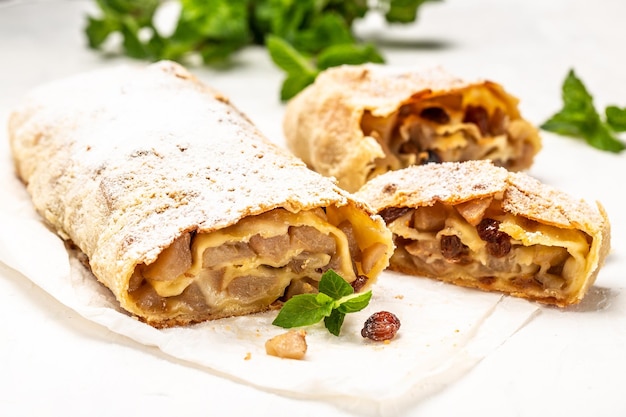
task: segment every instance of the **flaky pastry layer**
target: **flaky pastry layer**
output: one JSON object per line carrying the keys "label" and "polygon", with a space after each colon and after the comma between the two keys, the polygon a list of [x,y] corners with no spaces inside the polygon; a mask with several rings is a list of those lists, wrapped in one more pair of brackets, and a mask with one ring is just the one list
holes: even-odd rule
{"label": "flaky pastry layer", "polygon": [[359,66],[342,66],[329,69],[320,74],[313,85],[308,87],[288,103],[284,118],[284,131],[288,147],[313,169],[325,175],[337,178],[340,186],[353,193],[367,181],[382,173],[428,162],[487,160],[513,171],[524,170],[532,165],[534,157],[541,148],[541,140],[536,128],[520,116],[517,99],[505,91],[500,84],[485,80],[469,81],[460,79],[439,68],[428,68],[412,70],[368,64]]}
{"label": "flaky pastry layer", "polygon": [[308,169],[305,164],[264,137],[243,113],[226,99],[176,63],[164,61],[147,67],[119,66],[77,75],[41,87],[29,94],[9,119],[10,145],[17,173],[26,185],[36,209],[53,230],[84,252],[94,276],[111,290],[125,310],[156,327],[187,324],[226,316],[246,314],[267,309],[277,300],[300,292],[315,291],[321,272],[333,268],[351,282],[372,282],[387,265],[392,251],[391,235],[380,217],[328,179]]}
{"label": "flaky pastry layer", "polygon": [[595,207],[544,184],[524,173],[512,173],[487,161],[470,161],[459,163],[428,164],[386,173],[370,181],[355,195],[368,201],[385,220],[393,234],[396,247],[389,268],[409,274],[430,277],[459,285],[504,293],[562,307],[580,302],[593,284],[610,248],[610,223],[601,203]]}

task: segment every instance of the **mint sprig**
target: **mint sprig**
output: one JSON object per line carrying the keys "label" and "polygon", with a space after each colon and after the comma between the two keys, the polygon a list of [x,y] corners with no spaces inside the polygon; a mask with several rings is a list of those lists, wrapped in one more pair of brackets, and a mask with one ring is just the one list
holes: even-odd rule
{"label": "mint sprig", "polygon": [[368,305],[372,295],[371,290],[364,293],[355,293],[353,287],[337,273],[332,270],[328,270],[322,276],[318,286],[319,292],[315,294],[299,294],[289,299],[283,306],[272,324],[285,328],[292,328],[313,325],[323,320],[326,327],[331,334],[339,336],[346,314],[360,311]]}
{"label": "mint sprig", "polygon": [[579,79],[572,68],[568,74],[562,86],[562,92],[563,108],[542,124],[541,128],[547,131],[584,140],[593,147],[602,150],[617,153],[625,150],[626,146],[615,134],[626,130],[626,109],[621,109],[615,106],[608,106],[605,110],[606,120],[602,120],[593,103],[593,98],[580,78]]}
{"label": "mint sprig", "polygon": [[[158,12],[163,2],[159,0],[93,0],[99,11],[89,16],[84,29],[90,48],[103,50],[112,34],[122,35],[120,53],[135,58],[153,61],[163,59],[185,62],[192,57],[199,57],[205,65],[228,69],[235,60],[231,59],[240,50],[250,45],[266,45],[276,65],[286,73],[281,90],[281,100],[286,101],[310,84],[321,71],[332,66],[370,62],[383,62],[383,57],[375,45],[362,42],[356,35],[354,23],[371,12],[383,13],[389,25],[415,22],[422,4],[434,0],[380,0],[374,3],[361,0],[179,0],[180,12],[172,33],[165,33],[157,25]],[[278,38],[283,42],[272,42],[271,37]],[[285,55],[290,55],[289,60],[284,62]]]}

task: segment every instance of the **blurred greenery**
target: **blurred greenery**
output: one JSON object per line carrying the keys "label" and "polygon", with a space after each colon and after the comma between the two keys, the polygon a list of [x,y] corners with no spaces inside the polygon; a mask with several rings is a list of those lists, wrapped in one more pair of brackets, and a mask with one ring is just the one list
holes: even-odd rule
{"label": "blurred greenery", "polygon": [[102,49],[109,36],[117,32],[122,38],[121,53],[130,57],[152,61],[167,59],[181,62],[192,55],[199,56],[205,65],[218,65],[228,61],[235,52],[249,45],[266,45],[274,63],[287,74],[281,89],[281,100],[288,100],[315,80],[318,73],[327,68],[344,64],[360,64],[368,62],[384,62],[384,58],[376,46],[359,41],[354,34],[353,23],[371,11],[382,13],[389,24],[404,24],[416,21],[419,9],[424,3],[438,0],[380,0],[376,3],[360,0],[180,0],[180,13],[173,32],[165,37],[155,25],[155,14],[163,3],[158,0],[94,0],[98,6],[99,16],[87,16],[86,35],[91,49]]}
{"label": "blurred greenery", "polygon": [[593,102],[593,98],[582,81],[577,75],[574,70],[570,69],[562,85],[562,94],[563,106],[561,110],[552,116],[541,125],[541,129],[551,132],[584,140],[593,147],[602,150],[617,153],[622,152],[626,146],[615,133],[626,131],[626,108],[620,108],[616,106],[609,106],[605,109],[606,121],[602,120]]}

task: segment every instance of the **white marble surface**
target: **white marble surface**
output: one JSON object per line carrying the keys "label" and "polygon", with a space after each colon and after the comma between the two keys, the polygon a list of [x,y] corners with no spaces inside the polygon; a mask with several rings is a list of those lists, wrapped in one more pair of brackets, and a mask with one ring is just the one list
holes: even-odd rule
{"label": "white marble surface", "polygon": [[[420,416],[480,415],[501,417],[551,415],[588,416],[620,416],[626,414],[626,404],[621,397],[626,379],[626,297],[624,286],[626,227],[620,204],[624,196],[621,181],[626,175],[625,154],[612,155],[596,151],[579,142],[544,133],[544,148],[530,172],[542,180],[590,201],[600,200],[607,209],[613,225],[613,250],[593,289],[580,306],[564,310],[541,307],[541,313],[462,378],[426,400],[414,404],[397,415]],[[274,395],[219,377],[111,332],[81,317],[13,270],[0,263],[0,415],[15,416],[56,415],[185,415],[350,416],[348,412],[326,403]],[[595,97],[598,108],[610,104],[626,105],[626,86],[624,46],[626,39],[626,3],[617,0],[587,1],[576,0],[534,1],[449,0],[424,6],[417,26],[387,30],[373,17],[359,26],[361,35],[379,40],[390,64],[438,63],[462,75],[492,78],[521,99],[521,110],[532,122],[541,123],[560,107],[560,85],[568,70],[574,68]],[[35,2],[0,0],[0,123],[5,124],[7,113],[27,90],[40,83],[88,69],[111,65],[120,61],[87,50],[82,30],[89,1],[43,1]],[[197,69],[199,76],[228,95],[268,136],[280,142],[283,107],[277,98],[282,75],[271,63],[263,50],[252,48],[236,56],[236,66],[228,71]],[[4,158],[0,164],[6,170],[11,160]]]}

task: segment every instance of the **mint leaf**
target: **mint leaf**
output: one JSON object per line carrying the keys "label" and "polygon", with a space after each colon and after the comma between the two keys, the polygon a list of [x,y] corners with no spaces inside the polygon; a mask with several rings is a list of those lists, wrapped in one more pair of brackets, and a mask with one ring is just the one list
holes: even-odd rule
{"label": "mint leaf", "polygon": [[318,297],[319,294],[301,294],[293,297],[284,304],[279,313],[272,323],[277,326],[285,328],[290,328],[311,325],[317,323],[327,316],[331,314],[333,304],[333,300],[329,298]]}
{"label": "mint leaf", "polygon": [[387,12],[385,14],[386,21],[394,23],[409,23],[414,22],[417,18],[418,9],[421,5],[430,0],[387,0],[388,6]]}
{"label": "mint leaf", "polygon": [[351,44],[339,44],[335,45],[332,45],[322,51],[318,56],[317,64],[319,69],[325,69],[343,64],[352,65],[358,65],[368,62],[381,63],[385,62],[383,58],[375,47],[370,44],[361,45]]}
{"label": "mint leaf", "polygon": [[238,42],[243,46],[249,42],[248,13],[246,0],[182,0],[181,14],[173,38],[188,38],[192,36],[197,40],[203,39],[203,43],[214,43],[218,41]]}
{"label": "mint leaf", "polygon": [[314,1],[309,0],[291,1],[273,1],[269,1],[271,11],[269,16],[269,22],[270,32],[275,35],[291,41],[297,32],[304,26],[306,26],[306,20],[310,19],[315,12],[315,6]]}
{"label": "mint leaf", "polygon": [[599,123],[593,131],[585,138],[588,144],[598,149],[616,153],[623,151],[626,146],[616,138],[607,124],[603,123]]}
{"label": "mint leaf", "polygon": [[346,297],[346,300],[341,303],[337,308],[340,311],[344,313],[351,313],[360,311],[366,307],[369,303],[372,295],[372,291],[368,291],[365,293],[359,294],[352,297]]}
{"label": "mint leaf", "polygon": [[355,40],[348,24],[343,17],[335,13],[330,13],[320,16],[314,20],[308,29],[302,30],[294,35],[293,42],[294,47],[301,51],[314,54],[331,45],[340,44],[354,44]]}
{"label": "mint leaf", "polygon": [[364,17],[369,10],[370,7],[376,7],[376,2],[369,2],[366,0],[328,0],[326,7],[329,10],[333,10],[342,16],[349,25],[351,25],[355,19]]}
{"label": "mint leaf", "polygon": [[87,35],[89,46],[91,48],[99,48],[106,40],[110,34],[118,30],[118,25],[113,21],[105,19],[97,19],[92,17],[88,17],[88,22],[85,31]]}
{"label": "mint leaf", "polygon": [[289,74],[311,74],[316,75],[317,71],[316,69],[306,57],[298,51],[286,41],[278,36],[271,35],[266,38],[266,44],[271,58],[275,64]]}
{"label": "mint leaf", "polygon": [[318,287],[320,292],[326,294],[331,297],[335,300],[340,300],[341,298],[352,294],[354,291],[353,287],[338,274],[332,270],[327,270],[323,275]]}
{"label": "mint leaf", "polygon": [[202,47],[199,51],[204,63],[214,63],[223,62],[233,53],[241,47],[236,43],[216,43],[214,44],[209,44]]}
{"label": "mint leaf", "polygon": [[135,19],[142,25],[148,24],[160,3],[160,0],[96,0],[97,4],[101,7],[104,12],[112,16],[116,15],[122,18],[131,16]]}
{"label": "mint leaf", "polygon": [[318,71],[308,59],[285,40],[273,35],[266,37],[266,44],[271,58],[276,65],[285,71],[287,75],[281,87],[281,100],[286,101],[290,99],[314,81],[318,73]]}
{"label": "mint leaf", "polygon": [[[159,59],[183,61],[189,56],[200,56],[205,64],[230,69],[228,59],[239,50],[249,45],[265,45],[272,59],[287,75],[280,89],[282,102],[290,99],[313,81],[322,69],[345,64],[358,64],[366,62],[382,62],[381,54],[371,45],[362,45],[354,30],[355,21],[366,16],[369,11],[384,11],[388,22],[413,22],[421,5],[431,0],[382,0],[373,2],[362,0],[179,0],[181,8],[174,32],[168,36],[158,32],[154,17],[164,2],[160,0],[92,0],[99,10],[100,16],[87,16],[87,23],[84,29],[90,49],[103,49],[106,41],[112,33],[122,34],[122,53],[128,56],[153,61]],[[282,43],[274,40],[282,38]]]}
{"label": "mint leaf", "polygon": [[620,152],[626,147],[613,133],[609,125],[602,121],[593,103],[593,98],[585,86],[572,69],[568,74],[562,86],[562,92],[563,108],[540,126],[544,130],[585,140],[588,144],[598,149],[613,152]]}
{"label": "mint leaf", "polygon": [[607,123],[613,131],[618,132],[626,132],[626,108],[620,108],[616,106],[608,106],[605,110],[605,112]]}
{"label": "mint leaf", "polygon": [[346,314],[362,310],[367,306],[371,298],[371,291],[362,294],[354,293],[352,286],[334,271],[328,270],[322,276],[318,285],[319,293],[315,294],[303,294],[297,295],[286,301],[272,324],[282,327],[289,328],[310,325],[317,323],[323,319],[325,326],[331,334],[338,336],[340,332]]}
{"label": "mint leaf", "polygon": [[584,137],[588,132],[592,132],[601,121],[594,107],[592,98],[584,85],[576,75],[573,70],[570,70],[562,86],[562,91],[563,109],[554,115],[542,125],[542,128],[559,134],[577,137]]}
{"label": "mint leaf", "polygon": [[283,82],[280,95],[282,101],[286,101],[292,98],[306,87],[314,82],[316,75],[312,74],[305,73],[303,74],[292,74],[287,76]]}
{"label": "mint leaf", "polygon": [[346,314],[336,309],[332,311],[331,315],[324,318],[324,322],[325,326],[329,331],[332,335],[339,336],[341,328],[343,324],[345,316]]}
{"label": "mint leaf", "polygon": [[139,38],[139,27],[135,21],[131,19],[129,19],[122,22],[121,31],[123,38],[123,45],[127,55],[133,58],[138,58],[142,59],[151,57],[149,51],[145,44],[143,44]]}

